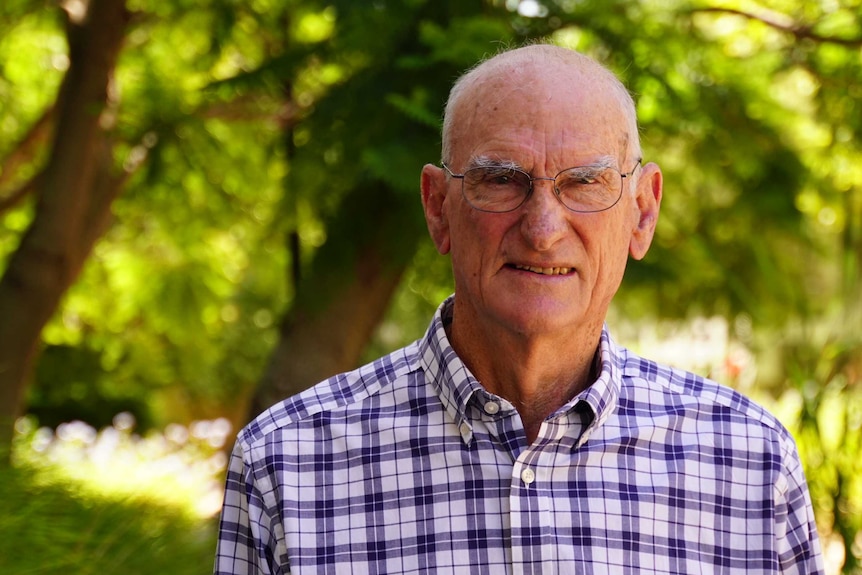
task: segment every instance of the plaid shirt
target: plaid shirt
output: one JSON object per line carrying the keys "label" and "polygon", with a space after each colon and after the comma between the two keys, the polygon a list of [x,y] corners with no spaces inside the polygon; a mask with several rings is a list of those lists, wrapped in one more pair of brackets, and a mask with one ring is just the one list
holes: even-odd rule
{"label": "plaid shirt", "polygon": [[338,375],[266,411],[239,434],[228,471],[214,573],[335,574],[471,573],[476,574],[776,573],[813,574],[823,572],[819,541],[802,468],[792,437],[772,416],[737,392],[695,375],[647,361],[614,344],[605,328],[600,341],[600,377],[588,388],[547,418],[531,446],[513,404],[484,390],[450,347],[443,327],[452,307],[449,299],[440,307],[424,339],[354,371]]}

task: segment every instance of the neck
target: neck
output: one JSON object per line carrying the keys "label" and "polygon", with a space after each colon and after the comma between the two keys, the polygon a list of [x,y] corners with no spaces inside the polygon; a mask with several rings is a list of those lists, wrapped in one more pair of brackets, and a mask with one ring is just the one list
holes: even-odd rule
{"label": "neck", "polygon": [[595,377],[593,366],[601,332],[601,325],[589,328],[583,326],[567,329],[564,333],[533,335],[501,331],[498,326],[485,326],[480,323],[467,321],[456,313],[447,333],[453,348],[471,372],[488,391],[506,399],[516,407],[523,422],[529,444],[534,441],[544,419],[592,383]]}

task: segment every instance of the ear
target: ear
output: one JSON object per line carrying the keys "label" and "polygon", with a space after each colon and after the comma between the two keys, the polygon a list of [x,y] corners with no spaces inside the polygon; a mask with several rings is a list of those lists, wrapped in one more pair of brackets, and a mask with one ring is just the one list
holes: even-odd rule
{"label": "ear", "polygon": [[426,164],[423,168],[421,175],[421,197],[426,221],[430,235],[439,253],[444,255],[448,253],[451,247],[446,199],[449,187],[445,172],[440,168],[431,164]]}
{"label": "ear", "polygon": [[638,178],[635,196],[639,218],[638,224],[633,231],[630,242],[629,253],[635,259],[640,260],[645,256],[651,244],[657,224],[662,196],[663,178],[659,167],[653,163],[649,163],[642,167],[642,172]]}

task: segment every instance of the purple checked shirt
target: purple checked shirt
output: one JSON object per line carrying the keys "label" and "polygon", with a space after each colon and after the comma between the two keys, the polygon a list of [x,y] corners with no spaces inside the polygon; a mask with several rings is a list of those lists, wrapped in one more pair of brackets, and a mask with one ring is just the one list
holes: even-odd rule
{"label": "purple checked shirt", "polygon": [[240,432],[229,465],[214,573],[218,574],[413,574],[436,573],[503,574],[817,574],[823,572],[819,541],[801,464],[792,437],[773,416],[735,391],[695,375],[653,363],[616,345],[605,328],[600,341],[600,377],[589,387],[545,420],[533,445],[528,445],[520,417],[508,401],[485,391],[450,347],[443,325],[451,316],[451,299],[442,304],[424,338],[355,371],[338,375],[269,409]]}

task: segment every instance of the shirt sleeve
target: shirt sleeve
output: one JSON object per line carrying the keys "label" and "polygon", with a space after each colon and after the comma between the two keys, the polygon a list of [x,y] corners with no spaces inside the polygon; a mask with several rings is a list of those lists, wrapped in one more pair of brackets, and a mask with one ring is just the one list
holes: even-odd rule
{"label": "shirt sleeve", "polygon": [[245,451],[241,442],[237,440],[230,458],[226,479],[224,500],[220,518],[214,570],[214,575],[289,575],[289,569],[285,564],[284,569],[276,560],[276,535],[271,513],[267,510],[262,492],[256,483],[252,466],[245,458]]}
{"label": "shirt sleeve", "polygon": [[778,494],[778,506],[776,515],[779,559],[782,574],[824,575],[824,568],[822,554],[809,492],[800,460],[795,445],[791,438],[784,456],[786,473],[783,493]]}

